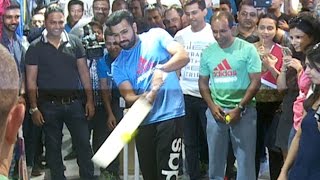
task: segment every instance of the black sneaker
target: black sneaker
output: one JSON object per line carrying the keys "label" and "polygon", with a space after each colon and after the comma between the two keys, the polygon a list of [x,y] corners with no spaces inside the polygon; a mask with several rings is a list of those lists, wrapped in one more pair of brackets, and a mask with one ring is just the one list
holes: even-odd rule
{"label": "black sneaker", "polygon": [[34,166],[32,169],[31,176],[35,177],[40,176],[41,176],[43,172],[42,171],[40,167],[38,166]]}
{"label": "black sneaker", "polygon": [[72,160],[77,158],[77,154],[76,151],[72,150],[69,154],[67,154],[64,158],[65,161]]}

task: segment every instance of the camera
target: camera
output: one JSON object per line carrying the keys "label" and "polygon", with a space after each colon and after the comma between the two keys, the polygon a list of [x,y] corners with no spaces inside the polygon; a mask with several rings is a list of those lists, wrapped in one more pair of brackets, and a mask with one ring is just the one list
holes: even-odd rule
{"label": "camera", "polygon": [[83,29],[84,34],[83,35],[82,42],[86,51],[87,58],[90,59],[94,59],[102,57],[104,54],[104,43],[99,43],[96,37],[95,33],[93,33],[92,28],[89,24],[88,24],[84,26]]}

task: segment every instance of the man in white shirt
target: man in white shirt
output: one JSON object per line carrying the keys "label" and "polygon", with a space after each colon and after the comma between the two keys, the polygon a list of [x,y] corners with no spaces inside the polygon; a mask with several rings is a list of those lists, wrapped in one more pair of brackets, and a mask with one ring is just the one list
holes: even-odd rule
{"label": "man in white shirt", "polygon": [[[190,0],[184,7],[185,13],[190,24],[190,25],[176,33],[175,40],[182,44],[188,53],[190,61],[186,66],[181,69],[180,84],[184,95],[186,116],[184,123],[184,138],[187,167],[187,171],[191,180],[201,179],[199,160],[199,156],[202,155],[207,159],[208,155],[206,137],[206,117],[205,112],[207,108],[207,105],[200,95],[198,83],[199,73],[200,59],[203,48],[204,50],[211,43],[215,42],[210,26],[210,25],[205,22],[205,17],[207,13],[205,2],[202,0]],[[205,138],[199,138],[202,130]]]}

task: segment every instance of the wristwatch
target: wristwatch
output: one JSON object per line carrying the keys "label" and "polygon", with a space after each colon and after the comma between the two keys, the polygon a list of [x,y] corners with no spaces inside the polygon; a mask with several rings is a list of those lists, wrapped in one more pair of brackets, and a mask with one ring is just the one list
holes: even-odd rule
{"label": "wristwatch", "polygon": [[246,108],[247,107],[245,107],[240,104],[235,105],[240,109],[241,113],[245,112]]}
{"label": "wristwatch", "polygon": [[37,111],[40,110],[36,107],[34,108],[30,108],[29,110],[29,114],[31,114],[31,115]]}

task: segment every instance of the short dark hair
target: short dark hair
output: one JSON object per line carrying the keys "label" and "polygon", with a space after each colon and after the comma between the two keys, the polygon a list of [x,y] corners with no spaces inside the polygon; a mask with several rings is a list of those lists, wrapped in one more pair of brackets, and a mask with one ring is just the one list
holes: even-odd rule
{"label": "short dark hair", "polygon": [[254,5],[254,1],[252,0],[242,0],[240,4],[239,5],[239,10],[237,11],[241,11],[242,6],[246,5],[249,6],[256,7]]}
{"label": "short dark hair", "polygon": [[105,40],[107,36],[113,36],[113,34],[110,28],[108,27],[107,27],[104,32],[104,38]]}
{"label": "short dark hair", "polygon": [[206,10],[206,4],[204,0],[187,0],[184,5],[184,8],[187,6],[197,3],[199,7],[200,10],[201,8],[202,12],[205,8]]}
{"label": "short dark hair", "polygon": [[149,24],[148,24],[144,18],[140,17],[141,18],[135,18],[135,22],[137,27],[137,34],[140,34],[144,32],[147,32],[150,28]]}
{"label": "short dark hair", "polygon": [[56,12],[58,12],[64,14],[64,10],[58,5],[54,4],[50,5],[49,5],[46,10],[44,16],[45,20],[47,19],[49,14]]}
{"label": "short dark hair", "polygon": [[228,25],[230,29],[234,26],[234,21],[235,23],[234,17],[230,12],[224,11],[219,11],[217,12],[211,17],[210,21],[211,25],[213,21],[216,20],[221,20],[222,18],[226,18],[228,21]]}
{"label": "short dark hair", "polygon": [[32,11],[32,15],[39,14],[39,11],[45,8],[45,9],[48,7],[42,4],[40,5],[39,5]]}
{"label": "short dark hair", "polygon": [[108,0],[93,0],[92,4],[96,3],[94,2],[102,1],[106,1],[109,5],[110,7],[110,1]]}
{"label": "short dark hair", "polygon": [[89,21],[89,24],[91,27],[96,26],[97,27],[102,31],[103,31],[103,27],[99,22],[95,21],[91,21],[90,23]]}
{"label": "short dark hair", "polygon": [[70,12],[71,6],[75,5],[79,5],[83,8],[81,9],[84,10],[84,3],[80,0],[71,0],[68,2],[68,6],[66,7],[68,7],[68,11]]}
{"label": "short dark hair", "polygon": [[118,24],[123,20],[125,20],[132,26],[134,22],[134,18],[132,14],[132,13],[125,9],[121,9],[123,10],[119,10],[112,13],[108,18],[106,24],[109,28],[112,26],[114,26]]}
{"label": "short dark hair", "polygon": [[117,5],[125,4],[127,10],[128,8],[128,3],[124,0],[114,0],[112,4],[112,8],[111,8],[113,12],[116,4]]}
{"label": "short dark hair", "polygon": [[10,5],[5,8],[6,10],[15,9],[20,9],[20,3],[18,1],[14,0],[10,0]]}
{"label": "short dark hair", "polygon": [[153,3],[155,4],[150,4],[144,7],[144,15],[146,16],[147,13],[151,11],[158,11],[158,12],[162,18],[164,12],[163,9],[163,7],[162,6],[157,4],[158,3]]}
{"label": "short dark hair", "polygon": [[184,12],[182,8],[180,8],[182,7],[176,4],[171,5],[168,9],[165,10],[164,15],[165,16],[167,12],[171,10],[175,10],[179,15],[181,18],[184,14]]}
{"label": "short dark hair", "polygon": [[229,0],[220,0],[220,5],[226,4],[230,9],[232,9],[231,4]]}

